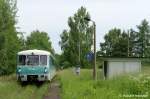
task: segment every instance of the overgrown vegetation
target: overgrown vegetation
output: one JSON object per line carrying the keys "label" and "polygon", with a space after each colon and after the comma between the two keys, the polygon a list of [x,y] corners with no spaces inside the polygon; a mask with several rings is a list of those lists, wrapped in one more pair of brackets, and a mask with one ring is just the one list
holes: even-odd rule
{"label": "overgrown vegetation", "polygon": [[38,83],[32,83],[24,84],[23,86],[19,83],[16,81],[16,77],[15,75],[12,75],[8,76],[4,76],[0,77],[0,99],[42,99],[44,95],[45,95],[48,90],[49,83],[38,84],[40,83],[36,82]]}
{"label": "overgrown vegetation", "polygon": [[[144,73],[134,76],[136,75],[129,76],[125,76],[113,79],[107,80],[98,79],[97,81],[93,81],[92,78],[92,71],[87,69],[82,70],[80,76],[75,75],[72,70],[73,69],[69,69],[63,71],[59,74],[61,83],[62,92],[61,97],[62,95],[62,99],[120,99],[132,97],[132,99],[138,99],[136,98],[145,99],[149,99],[150,97],[150,75],[149,73],[144,71],[146,73],[148,73],[149,74],[142,74]],[[144,68],[146,69],[146,70],[150,68],[148,67]],[[99,76],[98,78],[100,78]],[[100,74],[99,75],[100,77]]]}
{"label": "overgrown vegetation", "polygon": [[[149,74],[150,66],[146,66],[142,68],[143,72],[137,75],[128,75],[108,80],[103,80],[102,78],[101,71],[98,71],[98,80],[96,81],[95,82],[92,78],[92,70],[88,69],[82,69],[81,71],[81,75],[77,76],[74,72],[73,69],[68,69],[61,71],[58,74],[58,78],[56,79],[59,79],[61,84],[61,99],[125,99],[123,98],[131,99],[128,97],[132,97],[132,99],[149,99],[150,97],[150,72]],[[4,76],[0,77],[0,98],[3,99],[34,99],[32,98],[38,99],[42,99],[45,94],[47,93],[48,89],[49,83],[45,83],[41,84],[37,83],[29,83],[22,85],[16,81],[16,79],[15,75],[11,75],[9,76]]]}

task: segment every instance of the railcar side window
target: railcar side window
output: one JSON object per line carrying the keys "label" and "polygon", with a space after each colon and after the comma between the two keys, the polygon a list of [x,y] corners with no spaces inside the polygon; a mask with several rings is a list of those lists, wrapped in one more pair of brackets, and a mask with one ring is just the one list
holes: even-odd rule
{"label": "railcar side window", "polygon": [[51,58],[52,62],[51,60],[52,64],[53,65],[54,65],[54,61],[53,58]]}
{"label": "railcar side window", "polygon": [[55,65],[53,63],[53,59],[50,55],[50,64],[53,65]]}
{"label": "railcar side window", "polygon": [[39,65],[39,56],[37,55],[28,55],[26,61],[28,66],[29,65],[35,66]]}
{"label": "railcar side window", "polygon": [[45,55],[41,55],[40,58],[40,65],[47,65],[47,56]]}
{"label": "railcar side window", "polygon": [[51,58],[51,56],[49,56],[49,64],[52,65]]}
{"label": "railcar side window", "polygon": [[55,65],[55,62],[54,58],[50,56],[51,60],[51,64],[54,65]]}
{"label": "railcar side window", "polygon": [[19,60],[18,65],[25,65],[26,61],[25,63],[26,57],[25,55],[19,55],[19,59],[18,62]]}

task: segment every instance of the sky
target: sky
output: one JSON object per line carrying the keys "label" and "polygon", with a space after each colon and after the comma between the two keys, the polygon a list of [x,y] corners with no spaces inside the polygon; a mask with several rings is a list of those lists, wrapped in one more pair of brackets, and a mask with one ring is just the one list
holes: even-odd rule
{"label": "sky", "polygon": [[54,48],[56,53],[61,53],[61,51],[60,47],[58,43],[60,40],[60,35],[64,29],[69,29],[67,22],[68,22],[68,17],[73,16],[81,6],[84,6],[90,14],[91,15],[91,19],[95,21],[96,23],[96,42],[97,50],[100,50],[99,43],[104,41],[103,38],[106,33],[111,29],[116,27],[122,29],[122,30],[126,30],[131,28],[136,29],[136,25],[139,25],[143,19],[147,19],[150,23],[150,8],[149,3],[150,5],[150,0],[17,0],[17,5],[18,9],[17,18],[18,21],[17,26],[20,27],[17,31],[24,32],[25,36],[28,36],[34,30],[38,30],[47,32],[51,39],[53,48]]}

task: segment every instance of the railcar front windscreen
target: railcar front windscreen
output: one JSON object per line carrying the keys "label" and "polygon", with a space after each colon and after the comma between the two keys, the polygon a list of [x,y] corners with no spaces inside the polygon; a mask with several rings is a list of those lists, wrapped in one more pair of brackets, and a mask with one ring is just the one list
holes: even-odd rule
{"label": "railcar front windscreen", "polygon": [[39,56],[37,55],[28,55],[26,61],[27,61],[27,65],[32,66],[38,66],[39,64]]}

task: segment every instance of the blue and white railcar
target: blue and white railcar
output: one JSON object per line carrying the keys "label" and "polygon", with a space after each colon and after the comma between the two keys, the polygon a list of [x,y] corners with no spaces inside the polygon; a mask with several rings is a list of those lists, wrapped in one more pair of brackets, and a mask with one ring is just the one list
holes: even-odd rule
{"label": "blue and white railcar", "polygon": [[39,81],[49,81],[55,76],[56,72],[54,61],[54,59],[50,52],[42,50],[38,50],[34,49],[36,50],[27,50],[19,52],[18,51],[17,58],[18,62],[17,63],[17,67],[16,71],[17,75],[17,79],[21,81],[27,81],[33,79],[35,79]]}

